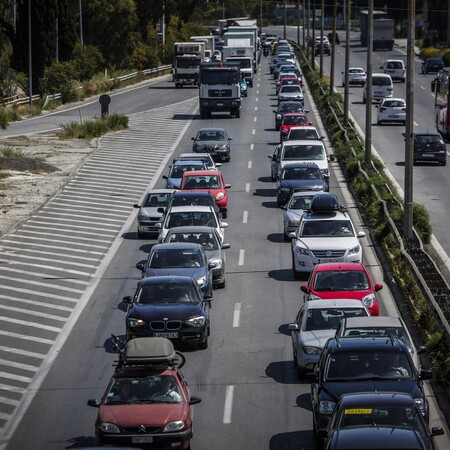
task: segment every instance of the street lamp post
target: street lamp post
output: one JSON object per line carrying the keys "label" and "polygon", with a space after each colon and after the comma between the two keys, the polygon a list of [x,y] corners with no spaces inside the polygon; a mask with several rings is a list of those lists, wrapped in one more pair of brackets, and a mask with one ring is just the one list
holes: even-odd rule
{"label": "street lamp post", "polygon": [[32,104],[32,94],[33,96],[32,89],[32,40],[31,31],[32,33],[31,26],[31,0],[28,0],[28,66],[29,64],[28,71],[28,80],[29,102],[30,107]]}

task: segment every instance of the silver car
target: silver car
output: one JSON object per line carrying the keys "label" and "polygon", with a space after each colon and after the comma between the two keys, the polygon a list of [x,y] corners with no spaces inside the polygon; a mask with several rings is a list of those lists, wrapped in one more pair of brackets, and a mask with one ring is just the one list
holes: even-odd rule
{"label": "silver car", "polygon": [[305,302],[298,313],[296,320],[288,325],[288,330],[291,331],[294,364],[296,368],[298,378],[303,379],[307,372],[312,372],[319,359],[322,350],[328,339],[334,337],[337,329],[344,318],[349,317],[367,317],[370,315],[369,311],[362,302],[348,299],[338,299],[334,300],[313,300]]}
{"label": "silver car", "polygon": [[180,242],[188,242],[201,244],[207,256],[209,262],[216,264],[212,271],[213,288],[224,288],[226,283],[225,279],[226,259],[226,254],[224,250],[230,248],[230,243],[221,243],[221,239],[216,229],[215,228],[200,226],[183,226],[170,229],[164,241],[165,243]]}
{"label": "silver car", "polygon": [[285,101],[302,101],[304,100],[304,96],[303,91],[300,86],[296,85],[283,85],[285,86],[281,86],[278,95],[278,103]]}
{"label": "silver car", "polygon": [[316,191],[302,191],[298,192],[294,192],[286,205],[281,206],[281,209],[284,210],[283,214],[284,236],[284,240],[290,240],[288,233],[295,232],[298,225],[300,219],[304,212],[304,211],[308,210],[312,199],[317,193]]}

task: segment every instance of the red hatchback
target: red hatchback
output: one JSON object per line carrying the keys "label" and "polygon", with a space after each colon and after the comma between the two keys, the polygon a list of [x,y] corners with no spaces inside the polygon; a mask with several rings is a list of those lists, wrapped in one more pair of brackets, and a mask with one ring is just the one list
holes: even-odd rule
{"label": "red hatchback", "polygon": [[188,385],[179,369],[184,363],[184,357],[179,353],[174,351],[173,344],[166,338],[134,338],[127,342],[115,372],[112,377],[102,398],[89,400],[87,405],[99,408],[95,429],[96,446],[113,445],[132,447],[149,447],[162,450],[189,450],[192,436],[192,413],[190,405],[200,403],[200,399],[192,396]]}
{"label": "red hatchback", "polygon": [[231,188],[231,184],[225,184],[223,178],[221,171],[207,170],[203,170],[201,171],[193,171],[185,172],[183,175],[180,188],[184,191],[209,191],[215,199],[218,206],[222,208],[227,208],[228,198],[227,193],[227,189]]}
{"label": "red hatchback", "polygon": [[281,87],[281,86],[295,84],[299,85],[302,89],[304,86],[301,78],[293,77],[283,77],[279,79],[279,80],[276,84],[276,93],[277,95],[279,91]]}
{"label": "red hatchback", "polygon": [[280,142],[282,142],[288,135],[291,128],[295,126],[311,126],[312,124],[309,119],[307,112],[303,112],[301,113],[286,113],[283,117],[280,128]]}
{"label": "red hatchback", "polygon": [[379,302],[374,293],[384,288],[382,284],[373,284],[369,274],[365,266],[360,263],[322,263],[315,266],[309,278],[307,285],[303,285],[299,288],[304,292],[304,301],[322,299],[350,299],[361,300],[368,308],[372,316],[379,316]]}

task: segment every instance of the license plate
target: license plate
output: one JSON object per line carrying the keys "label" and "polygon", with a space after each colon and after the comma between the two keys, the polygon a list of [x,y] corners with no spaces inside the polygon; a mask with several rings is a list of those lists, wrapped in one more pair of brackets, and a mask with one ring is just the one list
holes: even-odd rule
{"label": "license plate", "polygon": [[217,106],[222,106],[225,104],[221,103],[217,103]]}
{"label": "license plate", "polygon": [[397,118],[400,116],[396,115],[389,115],[389,118]]}
{"label": "license plate", "polygon": [[374,95],[383,95],[383,92],[379,91],[374,91]]}
{"label": "license plate", "polygon": [[153,333],[153,336],[156,337],[162,337],[170,339],[178,338],[178,332],[162,332],[158,333]]}
{"label": "license plate", "polygon": [[426,158],[433,158],[434,156],[433,154],[425,153],[421,155],[423,156],[421,157]]}
{"label": "license plate", "polygon": [[336,259],[320,258],[322,259],[318,259],[318,263],[320,264],[321,263],[334,263],[339,261]]}
{"label": "license plate", "polygon": [[153,437],[150,437],[139,436],[135,437],[132,437],[132,442],[133,444],[144,443],[153,443]]}

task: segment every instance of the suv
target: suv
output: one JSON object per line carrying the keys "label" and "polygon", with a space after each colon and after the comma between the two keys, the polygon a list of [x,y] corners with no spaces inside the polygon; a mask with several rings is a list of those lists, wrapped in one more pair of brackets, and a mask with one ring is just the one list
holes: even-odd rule
{"label": "suv", "polygon": [[[115,337],[113,343],[120,352],[120,358],[116,368],[101,399],[89,399],[86,405],[98,408],[98,414],[95,426],[95,436],[96,446],[110,445],[129,446],[143,445],[152,443],[152,448],[167,448],[175,445],[181,449],[189,448],[192,435],[192,412],[190,406],[201,402],[201,398],[193,397],[189,385],[180,370],[186,360],[181,353],[175,351],[172,343],[167,338],[146,338],[132,339],[124,344]],[[164,393],[166,385],[170,389]],[[142,424],[152,424],[146,427]]]}
{"label": "suv", "polygon": [[328,193],[319,193],[314,196],[309,209],[301,218],[295,232],[290,233],[292,254],[292,266],[296,279],[302,273],[310,273],[316,264],[328,262],[362,262],[362,247],[359,242],[360,238],[365,237],[365,232],[361,231],[357,232],[347,211],[339,204],[336,196]]}
{"label": "suv", "polygon": [[371,89],[373,102],[380,102],[385,98],[393,98],[393,82],[391,77],[389,74],[374,73],[372,76],[372,82],[370,87],[366,82],[363,89],[363,103],[365,104],[367,101],[367,89]]}
{"label": "suv", "polygon": [[428,403],[424,393],[422,380],[433,378],[430,370],[417,371],[408,349],[404,343],[392,336],[386,337],[347,337],[343,338],[335,337],[328,340],[324,347],[317,365],[312,373],[306,374],[307,380],[311,382],[311,395],[313,414],[313,427],[316,437],[327,427],[331,415],[341,395],[356,392],[383,392],[390,391],[403,392],[411,394],[427,423],[429,419]]}

